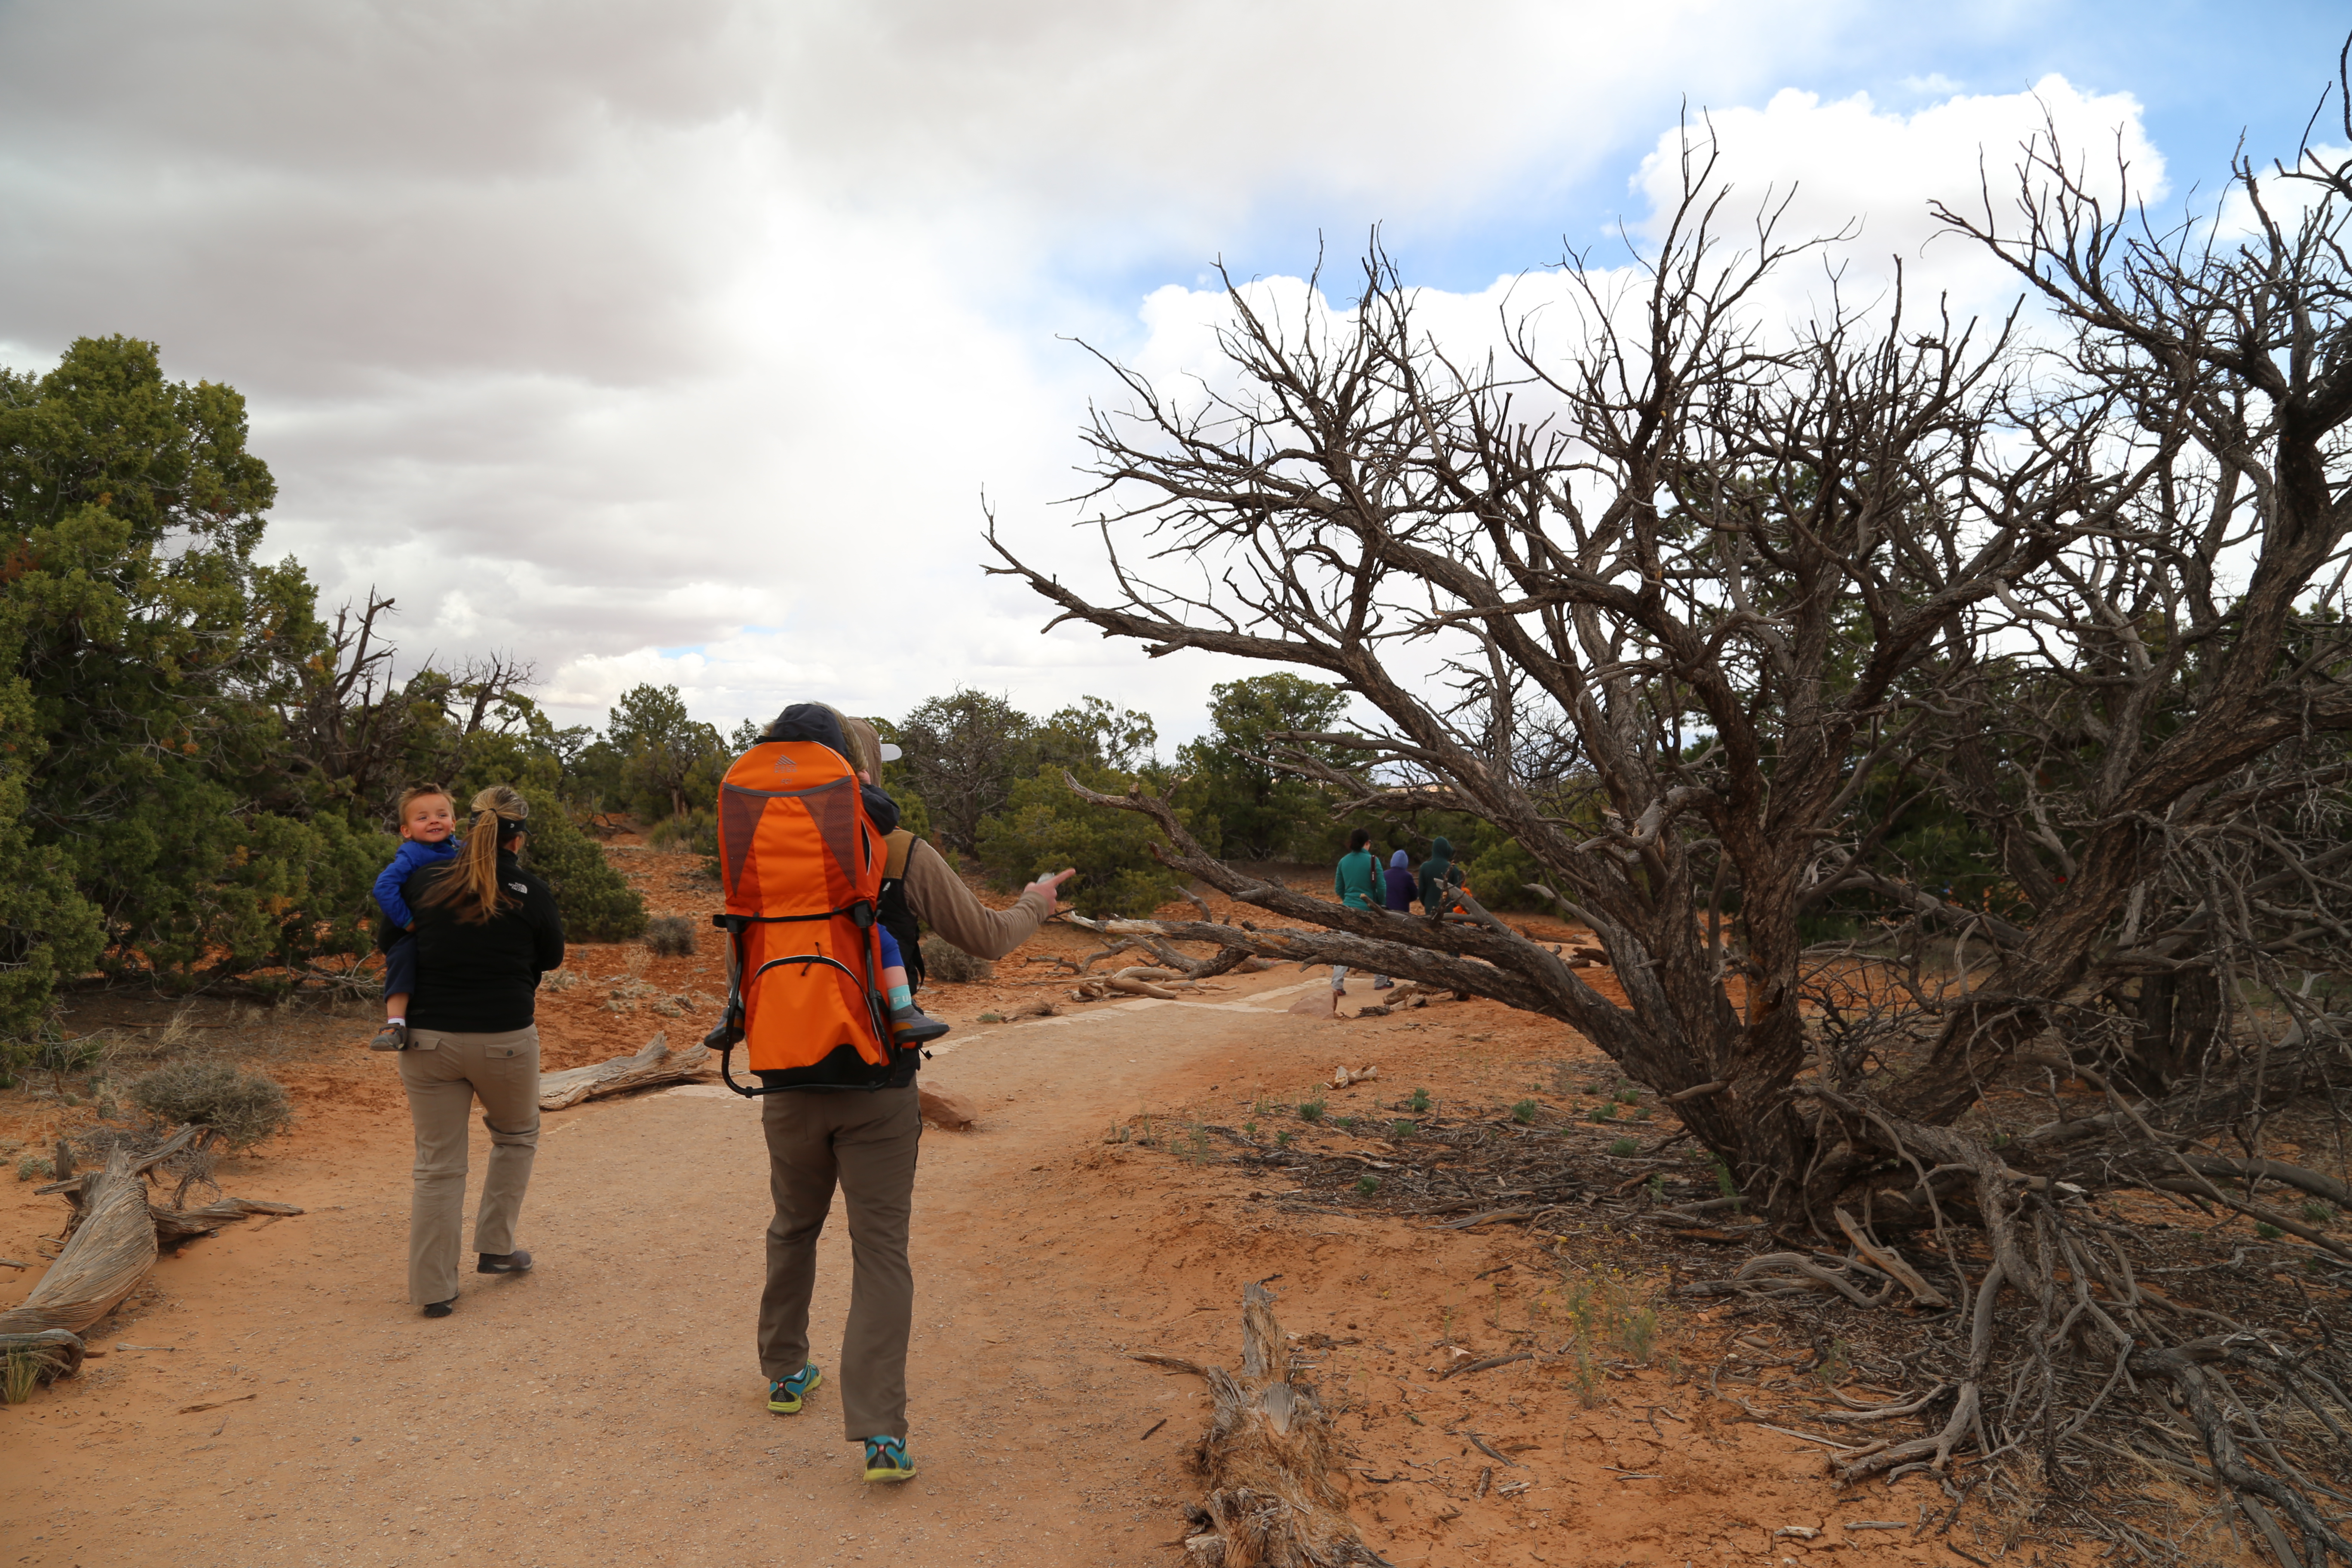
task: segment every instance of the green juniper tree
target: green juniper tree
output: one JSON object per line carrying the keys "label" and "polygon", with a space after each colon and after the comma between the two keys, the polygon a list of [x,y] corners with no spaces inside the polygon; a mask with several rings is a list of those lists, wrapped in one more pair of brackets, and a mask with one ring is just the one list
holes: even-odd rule
{"label": "green juniper tree", "polygon": [[152,344],[120,337],[79,340],[46,375],[0,372],[0,521],[9,555],[0,591],[0,650],[9,691],[5,718],[21,806],[0,830],[0,840],[21,847],[26,925],[9,924],[15,1016],[43,1006],[55,979],[89,965],[183,975],[236,973],[363,946],[364,888],[386,847],[321,804],[314,780],[287,763],[284,719],[307,666],[326,654],[310,584],[297,563],[255,559],[274,485],[266,465],[247,451],[244,400],[228,386],[167,382]]}
{"label": "green juniper tree", "polygon": [[648,816],[681,815],[688,809],[688,796],[698,802],[713,798],[724,764],[725,744],[713,725],[692,720],[675,685],[656,688],[647,682],[626,690],[610,713],[606,741],[622,761],[622,774]]}
{"label": "green juniper tree", "polygon": [[1280,742],[1270,737],[1290,732],[1330,730],[1347,705],[1341,688],[1284,670],[1213,685],[1210,708],[1213,733],[1181,748],[1177,768],[1186,780],[1181,797],[1196,817],[1219,824],[1225,855],[1261,861],[1297,852],[1298,841],[1330,819],[1332,797],[1318,785],[1269,765],[1268,756]]}

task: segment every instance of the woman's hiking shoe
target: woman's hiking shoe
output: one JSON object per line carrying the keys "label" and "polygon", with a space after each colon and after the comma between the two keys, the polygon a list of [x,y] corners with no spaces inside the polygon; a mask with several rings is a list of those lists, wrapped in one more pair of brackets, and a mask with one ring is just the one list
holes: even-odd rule
{"label": "woman's hiking shoe", "polygon": [[807,1397],[821,1383],[821,1373],[812,1363],[788,1378],[771,1381],[768,1406],[770,1412],[785,1415],[798,1414],[802,1409]]}
{"label": "woman's hiking shoe", "polygon": [[456,1302],[454,1298],[448,1300],[427,1304],[423,1309],[423,1316],[431,1319],[446,1318],[453,1313]]}
{"label": "woman's hiking shoe", "polygon": [[950,1026],[926,1014],[910,1003],[890,1014],[895,1043],[901,1048],[922,1045],[950,1033]]}
{"label": "woman's hiking shoe", "polygon": [[386,1023],[369,1042],[368,1048],[373,1051],[400,1051],[408,1048],[409,1039],[405,1023]]}
{"label": "woman's hiking shoe", "polygon": [[917,1473],[915,1465],[906,1451],[904,1438],[885,1436],[866,1438],[864,1479],[868,1482],[899,1482],[912,1479]]}
{"label": "woman's hiking shoe", "polygon": [[506,1255],[479,1254],[477,1272],[487,1274],[509,1274],[528,1272],[532,1267],[531,1254],[519,1250]]}

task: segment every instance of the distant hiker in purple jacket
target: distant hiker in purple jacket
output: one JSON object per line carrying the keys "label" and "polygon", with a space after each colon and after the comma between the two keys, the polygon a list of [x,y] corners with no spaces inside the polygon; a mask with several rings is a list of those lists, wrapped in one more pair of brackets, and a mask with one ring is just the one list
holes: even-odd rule
{"label": "distant hiker in purple jacket", "polygon": [[[1409,913],[1418,889],[1412,873],[1409,868],[1408,850],[1400,848],[1394,851],[1383,874],[1386,908],[1392,912]],[[1394,983],[1391,976],[1375,976],[1373,989],[1391,987]]]}

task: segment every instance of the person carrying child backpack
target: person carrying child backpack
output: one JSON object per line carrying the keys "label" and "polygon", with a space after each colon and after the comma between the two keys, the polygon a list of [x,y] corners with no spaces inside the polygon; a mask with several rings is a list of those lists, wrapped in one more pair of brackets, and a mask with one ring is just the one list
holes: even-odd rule
{"label": "person carrying child backpack", "polygon": [[[819,1239],[836,1190],[845,1202],[854,1275],[839,1365],[845,1436],[863,1446],[866,1481],[902,1482],[917,1473],[907,1446],[905,1362],[912,1326],[913,1280],[908,1248],[921,1122],[916,1077],[921,1041],[945,1030],[912,1006],[907,977],[885,980],[883,930],[877,921],[887,835],[897,827],[897,806],[875,784],[882,759],[873,731],[819,703],[788,707],[730,769],[719,797],[719,853],[729,910],[718,921],[731,933],[729,1016],[709,1043],[729,1050],[740,1042],[759,1079],[774,1213],[766,1231],[766,1275],[756,1337],[770,1412],[799,1415],[824,1383],[810,1355],[809,1318]],[[1008,952],[1053,912],[1055,879],[1004,913]]]}

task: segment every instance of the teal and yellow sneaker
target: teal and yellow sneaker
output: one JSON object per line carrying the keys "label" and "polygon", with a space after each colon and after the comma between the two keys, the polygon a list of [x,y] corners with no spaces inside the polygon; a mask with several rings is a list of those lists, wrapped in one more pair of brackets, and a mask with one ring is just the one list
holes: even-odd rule
{"label": "teal and yellow sneaker", "polygon": [[881,1436],[865,1439],[864,1479],[868,1482],[900,1482],[912,1479],[917,1473],[916,1466],[906,1451],[904,1439],[896,1436]]}
{"label": "teal and yellow sneaker", "polygon": [[798,1414],[803,1408],[806,1398],[821,1383],[821,1373],[813,1363],[785,1379],[771,1381],[768,1405],[770,1412],[786,1415]]}

